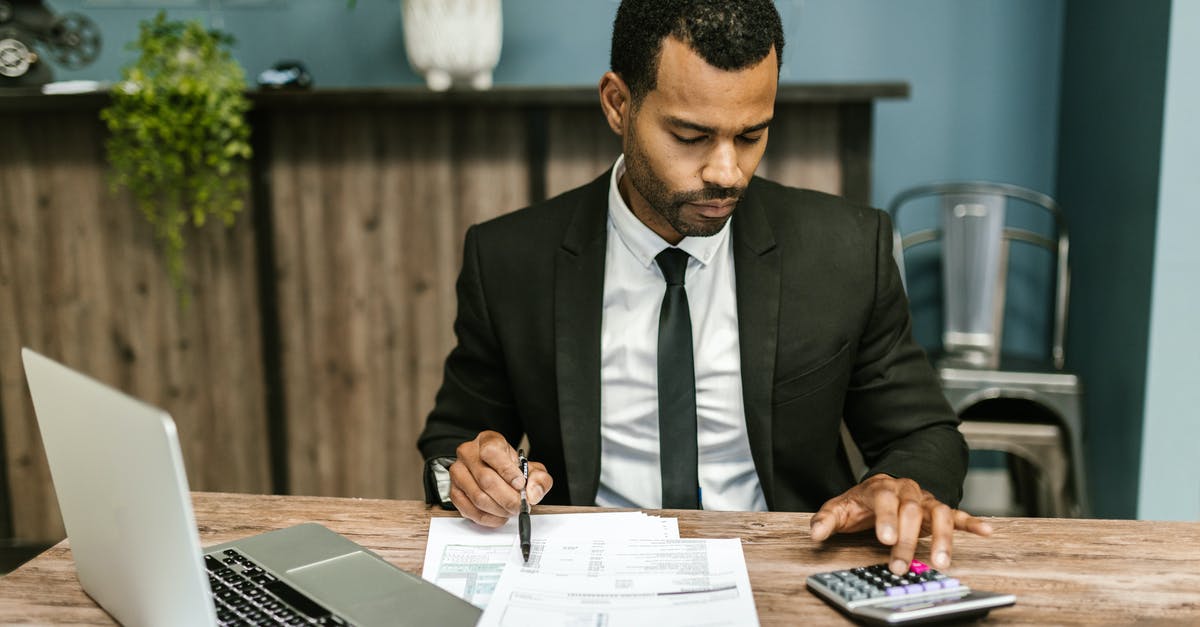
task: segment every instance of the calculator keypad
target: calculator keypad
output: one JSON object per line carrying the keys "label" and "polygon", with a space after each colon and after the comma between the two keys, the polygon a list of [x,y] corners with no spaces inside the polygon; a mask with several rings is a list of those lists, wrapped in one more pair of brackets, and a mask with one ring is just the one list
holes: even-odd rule
{"label": "calculator keypad", "polygon": [[900,575],[892,574],[885,563],[838,571],[814,574],[807,577],[807,587],[815,594],[856,621],[882,625],[903,625],[948,620],[975,619],[987,614],[991,609],[1014,605],[1017,599],[1011,594],[972,590],[955,579],[940,572],[919,561],[913,560],[907,573]]}
{"label": "calculator keypad", "polygon": [[816,574],[811,577],[848,605],[855,605],[877,599],[885,599],[953,590],[961,592],[964,588],[958,580],[947,576],[915,559],[910,566],[909,572],[904,575],[896,575],[889,570],[887,564],[879,564],[847,570]]}

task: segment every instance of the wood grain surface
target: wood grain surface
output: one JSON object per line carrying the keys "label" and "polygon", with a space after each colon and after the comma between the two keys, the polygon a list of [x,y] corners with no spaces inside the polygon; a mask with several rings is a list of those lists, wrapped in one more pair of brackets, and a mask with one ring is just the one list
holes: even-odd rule
{"label": "wood grain surface", "polygon": [[417,498],[422,496],[416,440],[441,382],[443,360],[453,345],[452,325],[456,309],[454,285],[460,266],[463,235],[468,226],[529,204],[523,123],[520,109],[444,108],[425,107],[396,112],[381,110],[357,111],[283,112],[271,119],[272,222],[275,230],[275,290],[278,296],[290,492],[296,494]]}
{"label": "wood grain surface", "polygon": [[621,151],[621,139],[609,128],[598,103],[593,107],[583,107],[555,109],[548,112],[546,186],[547,197],[553,197],[575,187],[590,182],[610,168]]}
{"label": "wood grain surface", "polygon": [[[1161,624],[1200,625],[1200,523],[1099,520],[992,518],[995,534],[989,539],[960,534],[956,537],[953,566],[946,570],[974,588],[1016,594],[1016,606],[993,611],[981,624],[1028,625]],[[843,535],[819,545],[808,539],[809,513],[647,512],[678,517],[681,537],[741,538],[759,618],[763,625],[846,625],[846,619],[806,590],[804,580],[809,574],[881,562],[888,556],[870,534]],[[457,515],[427,507],[419,502],[318,497],[289,497],[196,493],[193,498],[202,544],[210,545],[307,521],[319,522],[371,549],[402,569],[419,574],[423,562],[429,517]],[[65,541],[0,580],[0,624],[35,623],[112,624],[112,620],[83,593],[74,575],[68,545]],[[534,513],[593,511],[586,508],[538,507]],[[929,549],[923,541],[918,557]]]}
{"label": "wood grain surface", "polygon": [[812,189],[838,195],[842,193],[842,166],[838,147],[842,122],[839,107],[835,105],[802,105],[777,103],[774,119],[770,128],[768,142],[764,158],[757,171],[757,175],[787,185]]}
{"label": "wood grain surface", "polygon": [[104,131],[93,111],[51,114],[0,115],[4,148],[0,152],[0,399],[10,510],[13,537],[38,540],[60,539],[64,535],[21,362],[20,349],[24,345],[171,412],[176,421],[191,484],[198,489],[257,492],[270,491],[257,285],[252,220],[245,212],[232,230],[213,222],[190,238],[185,254],[191,288],[191,304],[184,309],[169,282],[151,228],[126,195],[110,193],[102,150]]}

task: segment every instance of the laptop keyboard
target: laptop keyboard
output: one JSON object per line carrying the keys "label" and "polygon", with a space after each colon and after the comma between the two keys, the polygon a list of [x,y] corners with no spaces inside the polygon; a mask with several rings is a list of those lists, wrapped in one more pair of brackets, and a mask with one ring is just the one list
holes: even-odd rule
{"label": "laptop keyboard", "polygon": [[299,591],[275,577],[234,549],[226,549],[220,554],[204,555],[219,624],[223,626],[274,625],[300,626],[305,625],[324,625],[347,626],[348,622],[332,613]]}

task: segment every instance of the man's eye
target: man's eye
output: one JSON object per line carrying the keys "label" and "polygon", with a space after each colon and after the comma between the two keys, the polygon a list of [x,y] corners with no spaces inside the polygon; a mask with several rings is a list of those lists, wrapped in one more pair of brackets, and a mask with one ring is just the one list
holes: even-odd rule
{"label": "man's eye", "polygon": [[737,138],[744,143],[750,144],[754,144],[758,142],[762,139],[762,134],[752,136],[748,135],[742,135]]}
{"label": "man's eye", "polygon": [[698,143],[703,140],[706,136],[685,137],[678,135],[674,135],[675,139],[681,143],[686,144],[694,144]]}

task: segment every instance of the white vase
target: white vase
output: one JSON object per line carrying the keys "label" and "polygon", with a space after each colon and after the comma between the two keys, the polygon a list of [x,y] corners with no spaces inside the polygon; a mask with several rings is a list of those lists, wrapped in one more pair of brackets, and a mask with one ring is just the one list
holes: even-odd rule
{"label": "white vase", "polygon": [[438,91],[449,89],[454,82],[464,81],[476,89],[489,89],[492,84],[492,73],[499,59],[502,37],[501,0],[403,0],[403,24],[408,60],[413,69],[424,76],[430,89]]}

